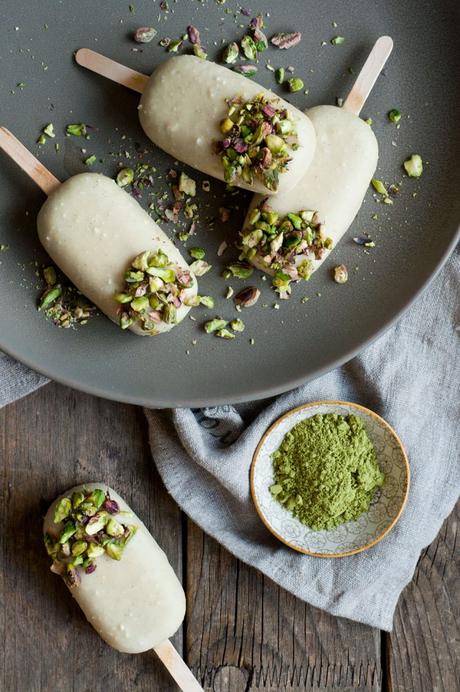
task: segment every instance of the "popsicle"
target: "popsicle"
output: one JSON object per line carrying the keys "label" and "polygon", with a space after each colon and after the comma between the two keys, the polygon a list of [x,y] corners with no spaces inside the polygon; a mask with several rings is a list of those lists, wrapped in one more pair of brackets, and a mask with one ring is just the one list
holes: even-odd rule
{"label": "popsicle", "polygon": [[82,293],[124,329],[128,328],[137,334],[151,336],[168,331],[183,320],[192,305],[196,303],[197,281],[186,261],[166,235],[133,198],[126,193],[112,180],[100,174],[85,173],[74,176],[61,184],[4,128],[0,128],[0,145],[40,186],[49,196],[39,213],[37,222],[39,238],[52,259]]}
{"label": "popsicle", "polygon": [[287,298],[290,292],[290,282],[309,278],[339,241],[350,226],[361,206],[378,161],[378,144],[371,127],[358,117],[368,95],[391,51],[393,43],[390,37],[380,37],[376,43],[343,107],[319,106],[309,109],[307,113],[316,130],[317,144],[313,161],[298,184],[290,190],[267,198],[260,195],[254,195],[240,237],[241,257],[248,260],[262,271],[275,276],[273,283],[282,298]]}
{"label": "popsicle", "polygon": [[77,62],[83,66],[143,94],[138,108],[141,125],[147,135],[154,143],[175,158],[207,174],[242,188],[266,194],[287,191],[297,183],[311,162],[315,148],[315,130],[308,116],[268,90],[247,78],[226,68],[194,56],[184,55],[168,59],[157,68],[150,78],[127,68],[89,49],[79,49],[75,56]]}
{"label": "popsicle", "polygon": [[177,631],[183,621],[186,606],[184,591],[166,556],[146,527],[121,497],[104,483],[98,482],[73,487],[54,501],[46,513],[43,527],[45,547],[53,562],[50,570],[61,576],[90,623],[109,645],[124,653],[140,653],[154,648],[184,690],[198,690],[202,689],[168,639]]}

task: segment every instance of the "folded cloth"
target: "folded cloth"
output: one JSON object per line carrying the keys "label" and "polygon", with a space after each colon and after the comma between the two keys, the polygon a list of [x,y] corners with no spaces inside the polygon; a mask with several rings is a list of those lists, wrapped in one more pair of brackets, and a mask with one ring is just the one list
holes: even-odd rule
{"label": "folded cloth", "polygon": [[[241,560],[257,568],[274,581],[300,598],[333,614],[350,618],[388,631],[392,629],[394,611],[401,591],[411,579],[421,550],[433,540],[453,506],[460,488],[460,254],[454,254],[430,287],[393,328],[346,365],[280,397],[250,404],[193,410],[146,411],[149,424],[152,453],[166,487],[180,507],[204,530]],[[396,428],[408,452],[412,475],[408,503],[397,525],[379,544],[361,554],[341,559],[320,559],[297,553],[276,540],[258,518],[250,497],[249,470],[253,453],[264,431],[283,413],[302,403],[321,399],[337,399],[354,401],[375,410]]]}
{"label": "folded cloth", "polygon": [[34,391],[48,382],[48,379],[31,370],[26,366],[16,361],[4,353],[0,352],[0,408]]}
{"label": "folded cloth", "polygon": [[[166,487],[179,505],[198,525],[240,559],[257,568],[276,582],[302,599],[329,612],[391,631],[394,610],[401,591],[411,578],[421,549],[433,540],[453,506],[460,486],[459,450],[460,390],[460,254],[454,254],[436,279],[398,323],[352,361],[308,384],[277,398],[236,406],[229,405],[196,410],[147,411],[152,452]],[[358,402],[380,413],[397,429],[409,454],[412,476],[408,503],[398,524],[378,545],[358,555],[337,560],[313,558],[296,553],[277,541],[262,524],[253,507],[249,490],[249,471],[252,455],[263,433],[271,423],[286,411],[305,402],[319,399],[340,399]],[[44,385],[47,380],[0,352],[0,407]]]}

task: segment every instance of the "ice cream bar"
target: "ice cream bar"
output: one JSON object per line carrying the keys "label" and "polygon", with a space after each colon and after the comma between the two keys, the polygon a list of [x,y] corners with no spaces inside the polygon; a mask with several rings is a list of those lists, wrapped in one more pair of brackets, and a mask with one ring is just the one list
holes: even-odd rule
{"label": "ice cream bar", "polygon": [[[329,252],[340,240],[351,224],[362,204],[365,194],[377,165],[378,155],[378,144],[371,127],[354,114],[336,106],[317,106],[306,111],[315,128],[317,144],[313,161],[298,184],[290,190],[275,195],[266,200],[260,195],[254,195],[241,237],[241,245],[244,256],[260,269],[272,275],[278,275],[278,283],[283,284],[282,274],[289,276],[291,280],[306,279],[319,267]],[[286,278],[284,288],[290,282]]]}
{"label": "ice cream bar", "polygon": [[133,198],[120,188],[113,180],[97,173],[84,173],[72,177],[57,187],[50,195],[38,215],[38,234],[43,245],[53,260],[83,294],[93,302],[112,320],[140,335],[154,335],[168,331],[185,317],[197,293],[197,283],[184,258],[166,235]]}
{"label": "ice cream bar", "polygon": [[61,575],[90,623],[107,643],[121,652],[139,653],[156,647],[173,635],[180,626],[185,614],[185,597],[183,589],[166,556],[142,522],[119,495],[103,483],[89,483],[71,489],[56,499],[49,508],[44,520],[44,534],[47,551],[53,560],[52,571]]}
{"label": "ice cream bar", "polygon": [[[140,122],[148,137],[158,146],[175,158],[206,174],[250,190],[266,194],[288,191],[298,182],[311,162],[315,147],[315,131],[308,117],[279,97],[249,79],[226,68],[194,56],[183,55],[169,59],[158,67],[144,86],[139,108]],[[86,51],[79,62],[96,70],[83,61],[90,52]]]}

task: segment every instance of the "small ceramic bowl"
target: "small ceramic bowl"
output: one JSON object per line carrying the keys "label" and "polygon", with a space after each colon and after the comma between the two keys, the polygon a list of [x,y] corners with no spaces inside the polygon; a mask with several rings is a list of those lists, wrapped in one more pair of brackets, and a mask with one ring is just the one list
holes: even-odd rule
{"label": "small ceramic bowl", "polygon": [[[290,411],[277,420],[264,434],[254,454],[251,469],[251,491],[257,512],[268,529],[281,541],[295,550],[313,556],[330,558],[350,556],[374,546],[394,527],[404,509],[409,489],[410,471],[407,456],[400,440],[395,432],[387,422],[371,410],[351,402],[333,401],[321,401],[300,406]],[[345,415],[353,414],[361,418],[376,450],[378,464],[386,476],[384,485],[376,491],[369,510],[357,519],[330,530],[314,531],[300,522],[271,495],[269,488],[274,482],[271,454],[279,448],[285,434],[300,421],[317,414],[335,413]]]}

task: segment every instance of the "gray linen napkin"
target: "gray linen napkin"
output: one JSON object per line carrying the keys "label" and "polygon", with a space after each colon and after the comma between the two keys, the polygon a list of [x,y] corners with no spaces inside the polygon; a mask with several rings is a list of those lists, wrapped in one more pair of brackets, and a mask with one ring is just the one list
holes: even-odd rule
{"label": "gray linen napkin", "polygon": [[[393,615],[401,591],[411,579],[421,550],[433,540],[454,504],[460,487],[460,331],[460,258],[458,254],[453,256],[426,292],[392,329],[348,364],[280,397],[244,406],[223,406],[199,410],[147,411],[153,456],[167,489],[183,510],[207,533],[211,535],[237,557],[260,570],[274,581],[300,598],[333,614],[350,618],[388,631],[392,629]],[[408,503],[398,525],[378,545],[359,555],[340,559],[320,559],[299,554],[277,541],[259,520],[250,498],[249,469],[252,455],[262,434],[272,422],[286,411],[305,402],[319,399],[339,399],[357,402],[377,411],[395,427],[407,449],[411,465],[412,479]]]}
{"label": "gray linen napkin", "polygon": [[[460,255],[455,253],[427,291],[392,329],[348,364],[325,375],[315,381],[277,398],[234,407],[230,405],[197,410],[147,411],[153,456],[167,489],[182,509],[205,531],[225,546],[229,551],[305,601],[330,612],[391,631],[394,610],[401,591],[411,578],[421,549],[433,540],[453,506],[460,486],[460,440],[459,436],[460,400]],[[379,412],[398,430],[408,452],[413,473],[409,500],[400,522],[380,544],[362,554],[338,560],[313,558],[295,553],[274,539],[255,514],[249,492],[249,467],[254,449],[266,428],[285,411],[304,402],[319,399],[342,399],[358,402]],[[4,405],[36,389],[48,381],[7,356],[0,354],[0,405]]]}

